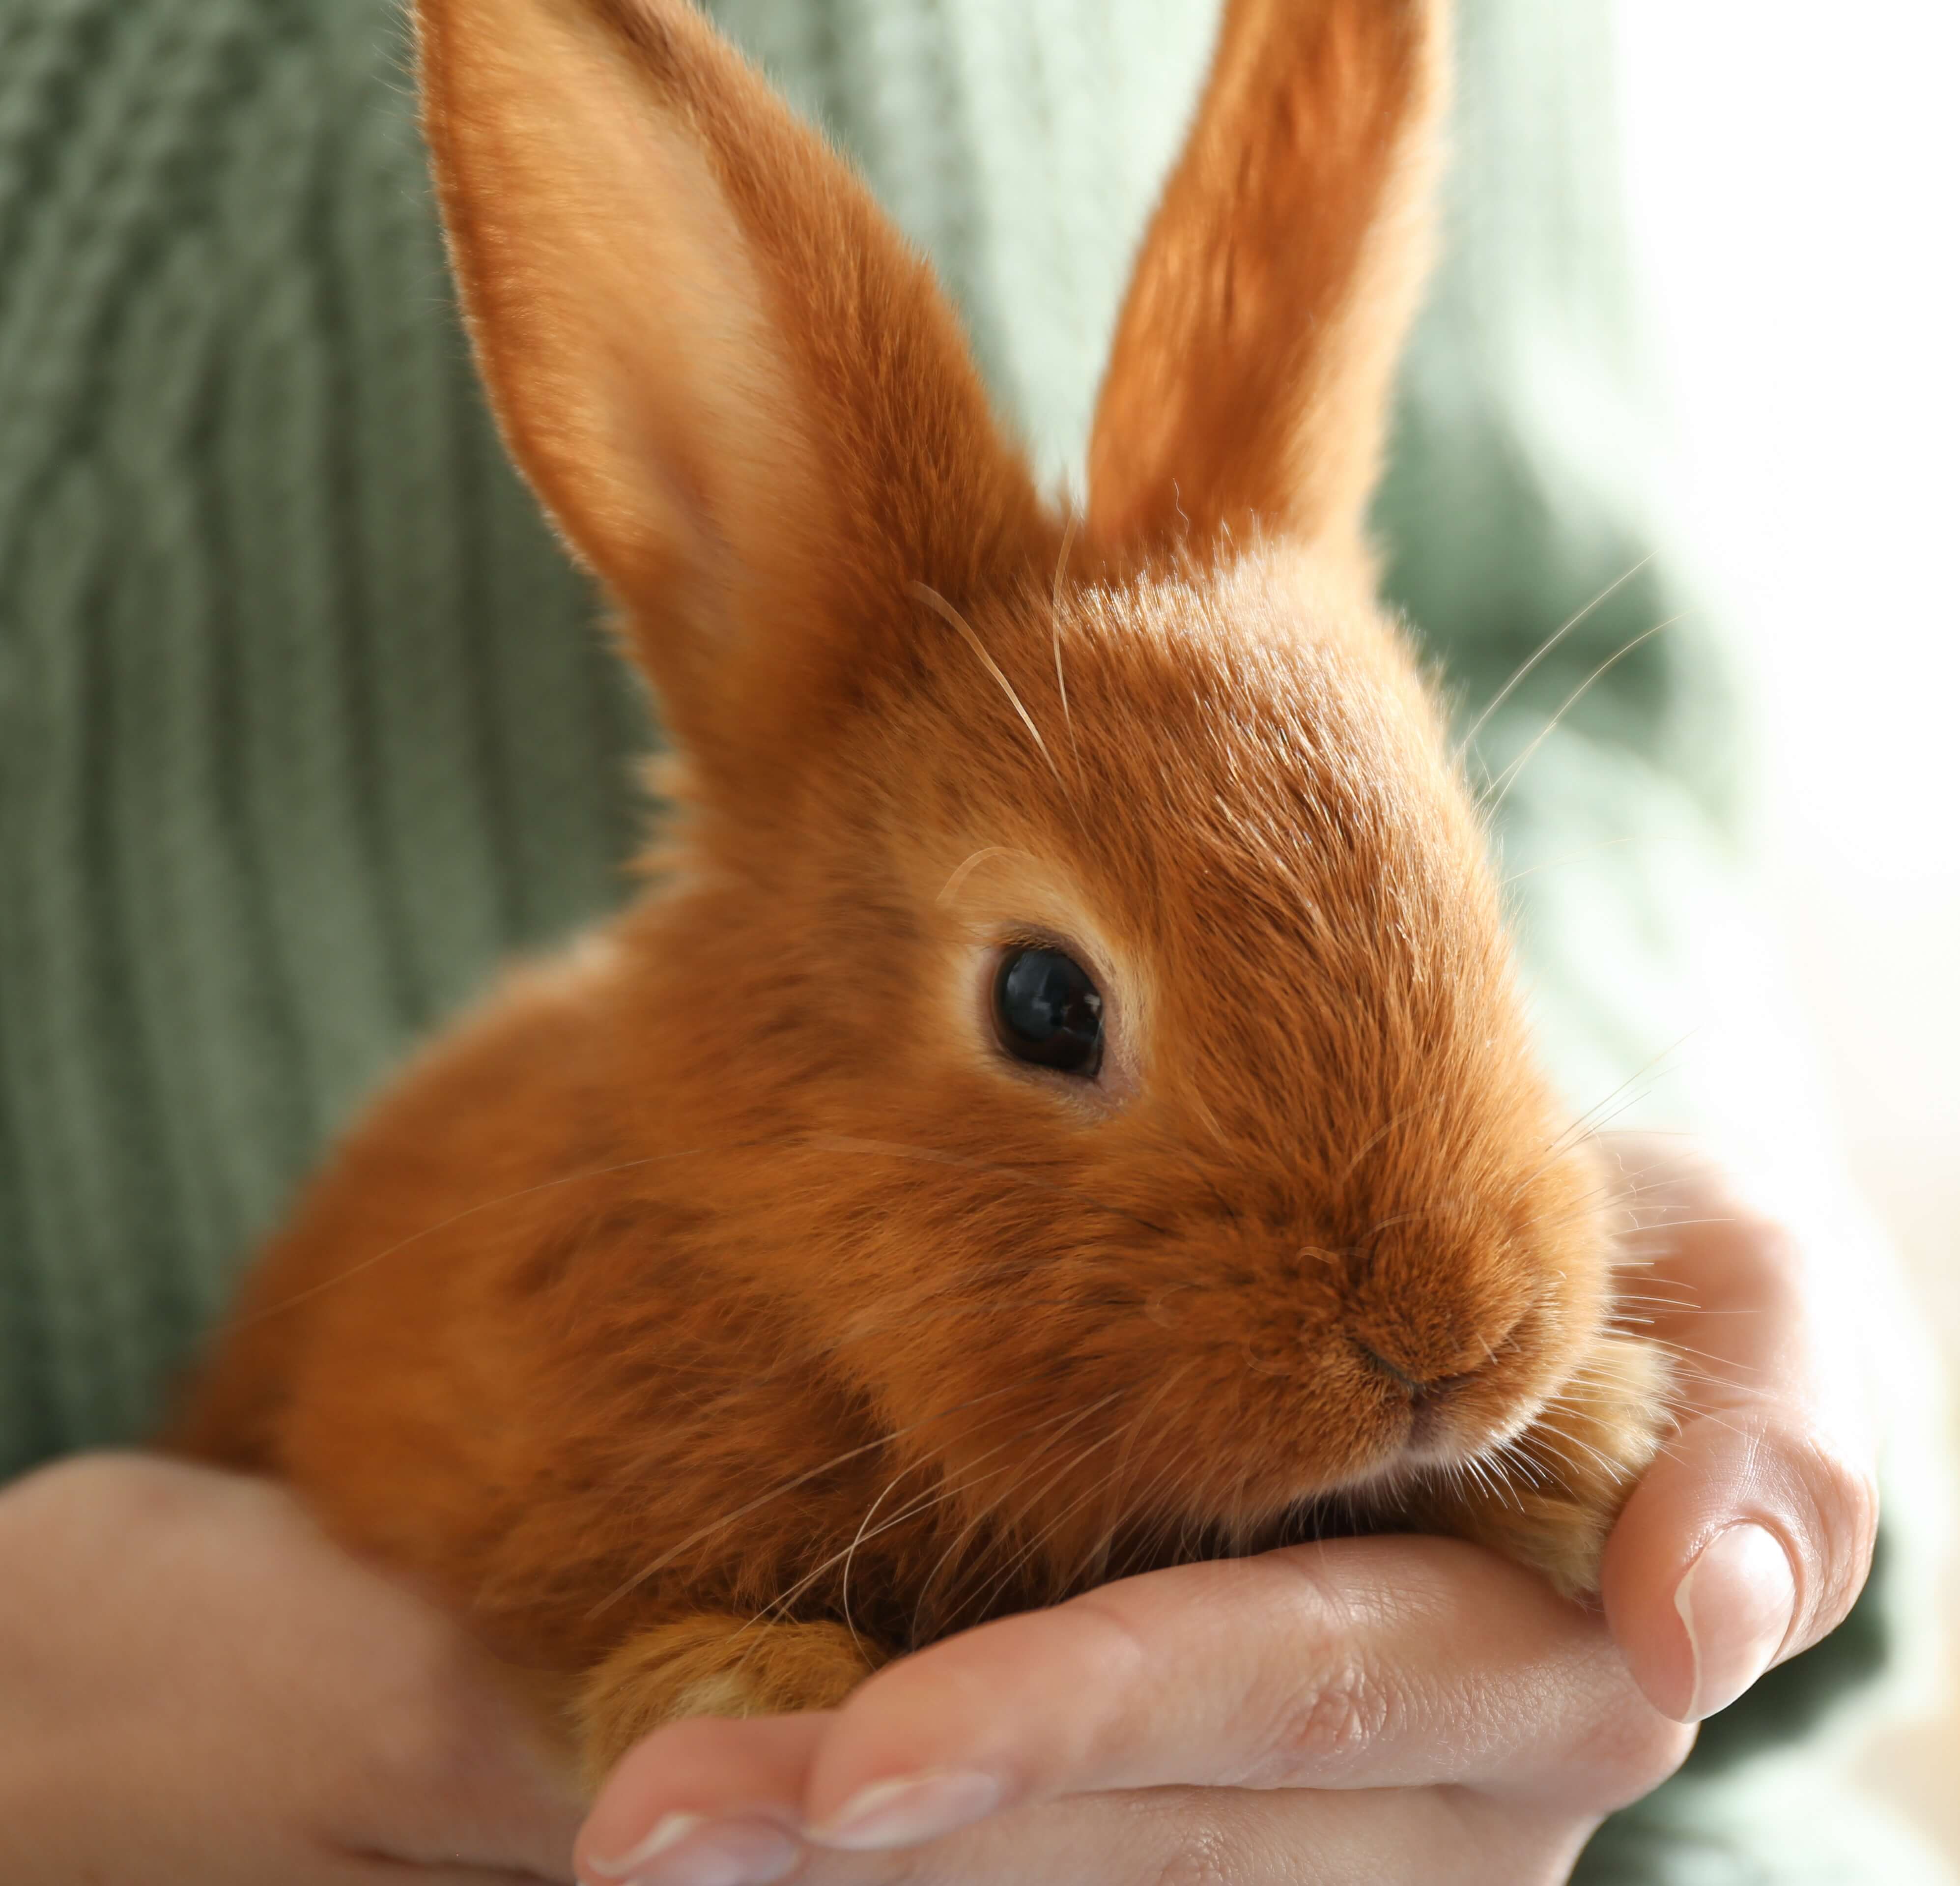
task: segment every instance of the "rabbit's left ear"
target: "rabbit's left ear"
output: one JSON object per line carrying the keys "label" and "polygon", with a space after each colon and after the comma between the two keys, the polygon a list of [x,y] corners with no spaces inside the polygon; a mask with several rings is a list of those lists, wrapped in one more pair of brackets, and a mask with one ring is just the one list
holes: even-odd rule
{"label": "rabbit's left ear", "polygon": [[1429,199],[1447,56],[1447,0],[1227,0],[1218,47],[1196,120],[1140,253],[1096,410],[1089,457],[1089,538],[1106,552],[1141,555],[1183,541],[1199,550],[1255,524],[1348,552],[1361,551],[1364,515],[1378,469],[1395,368],[1427,259]]}
{"label": "rabbit's left ear", "polygon": [[672,729],[709,778],[745,783],[797,763],[797,734],[821,729],[873,664],[921,632],[916,582],[956,600],[1021,567],[1049,529],[1023,465],[1000,435],[954,317],[930,276],[849,170],[683,0],[417,0],[424,118],[457,276],[482,371],[509,446],[573,545],[625,607],[630,650],[656,685]]}

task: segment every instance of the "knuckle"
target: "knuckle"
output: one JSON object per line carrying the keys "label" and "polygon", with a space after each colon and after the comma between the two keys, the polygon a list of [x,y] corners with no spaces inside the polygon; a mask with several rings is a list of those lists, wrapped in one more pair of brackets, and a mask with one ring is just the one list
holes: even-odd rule
{"label": "knuckle", "polygon": [[1148,1792],[1134,1798],[1131,1840],[1141,1858],[1137,1873],[1144,1886],[1229,1886],[1246,1878],[1247,1861],[1242,1826],[1243,1802],[1238,1792],[1208,1789],[1174,1788]]}
{"label": "knuckle", "polygon": [[1284,1700],[1273,1746],[1276,1765],[1286,1772],[1336,1773],[1358,1760],[1369,1748],[1396,1731],[1398,1709],[1388,1687],[1379,1681],[1364,1658],[1348,1648],[1335,1647],[1313,1677]]}
{"label": "knuckle", "polygon": [[1182,1830],[1172,1840],[1169,1850],[1156,1859],[1148,1875],[1150,1886],[1230,1886],[1241,1875],[1228,1850],[1228,1842],[1217,1827],[1204,1824]]}

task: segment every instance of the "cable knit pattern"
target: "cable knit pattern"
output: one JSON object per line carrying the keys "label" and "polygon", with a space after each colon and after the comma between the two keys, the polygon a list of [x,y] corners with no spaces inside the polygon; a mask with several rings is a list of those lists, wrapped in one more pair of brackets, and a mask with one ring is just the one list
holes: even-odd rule
{"label": "cable knit pattern", "polygon": [[508,950],[555,933],[610,900],[630,833],[637,710],[594,629],[595,608],[500,456],[453,320],[409,100],[405,46],[390,5],[251,0],[34,0],[0,23],[0,1467],[140,1429],[159,1383],[320,1142],[421,1026],[468,994]]}

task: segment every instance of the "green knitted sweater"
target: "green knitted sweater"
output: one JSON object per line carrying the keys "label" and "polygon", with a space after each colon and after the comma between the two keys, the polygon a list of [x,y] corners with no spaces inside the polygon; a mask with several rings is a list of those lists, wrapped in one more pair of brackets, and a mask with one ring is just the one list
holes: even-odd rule
{"label": "green knitted sweater", "polygon": [[[68,1448],[133,1437],[306,1166],[415,1037],[477,989],[502,957],[556,938],[620,896],[648,715],[595,633],[595,606],[501,457],[454,317],[426,186],[395,0],[0,0],[0,1476]],[[1649,438],[1615,204],[1607,15],[1602,0],[1474,0],[1467,8],[1448,259],[1407,371],[1397,447],[1379,508],[1391,587],[1474,710],[1569,616],[1654,547]],[[720,0],[710,8],[851,155],[953,289],[998,400],[1052,483],[1072,479],[1128,260],[1203,72],[1216,0]],[[1720,664],[1691,625],[1632,648],[1573,706],[1507,797],[1506,844],[1548,1041],[1578,1107],[1612,1092],[1677,1037],[1709,909],[1726,904],[1730,725]],[[1746,1812],[1748,1778],[1679,1782],[1602,1834],[1586,1863],[1593,1881],[1828,1880],[1930,1877],[1869,1826],[1820,1845],[1816,1786],[1803,1814]],[[1522,753],[1583,679],[1675,608],[1666,559],[1639,569],[1529,673],[1480,741],[1494,772]],[[1704,1738],[1704,1770],[1800,1728],[1879,1655],[1874,1605],[1829,1645],[1785,1668]],[[1690,1080],[1649,1108],[1675,1117],[1721,1110],[1722,1083]]]}

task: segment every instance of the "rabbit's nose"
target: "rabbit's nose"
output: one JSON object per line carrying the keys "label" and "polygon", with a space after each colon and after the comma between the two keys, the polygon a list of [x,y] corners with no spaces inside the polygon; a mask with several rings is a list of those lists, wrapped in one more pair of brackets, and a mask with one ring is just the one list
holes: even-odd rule
{"label": "rabbit's nose", "polygon": [[1400,1387],[1418,1410],[1445,1398],[1451,1391],[1475,1379],[1506,1349],[1522,1319],[1502,1309],[1478,1327],[1472,1319],[1465,1318],[1465,1327],[1393,1324],[1382,1317],[1357,1317],[1347,1331],[1350,1344],[1370,1370]]}
{"label": "rabbit's nose", "polygon": [[1474,1370],[1426,1378],[1414,1374],[1357,1340],[1354,1346],[1366,1363],[1373,1369],[1401,1387],[1408,1394],[1412,1404],[1419,1407],[1440,1398],[1451,1388],[1477,1372]]}

